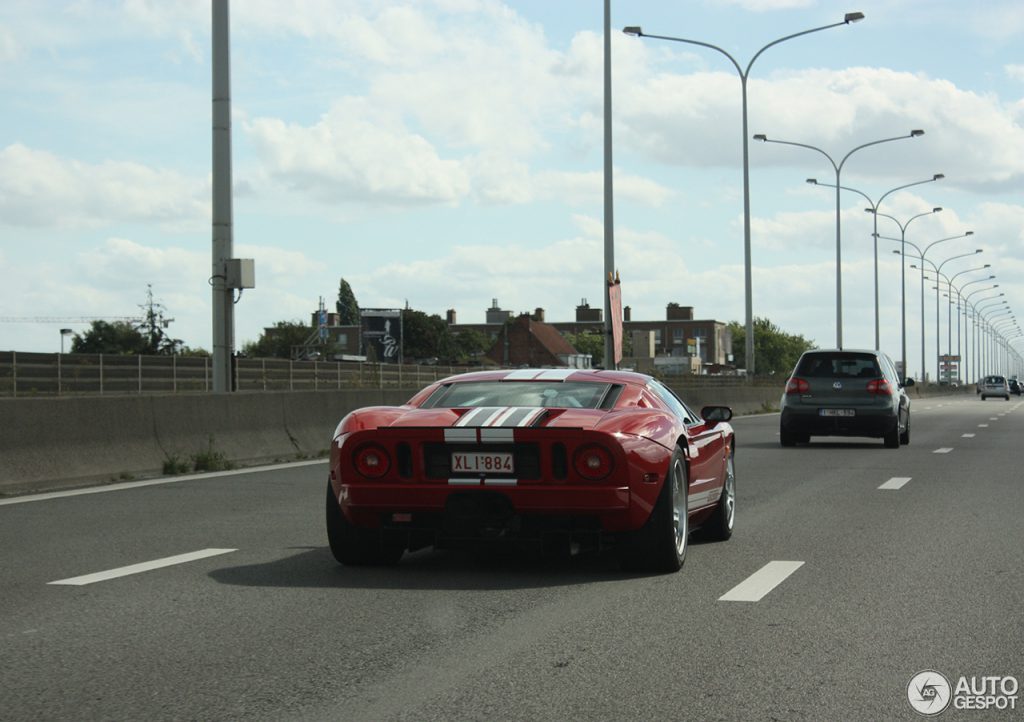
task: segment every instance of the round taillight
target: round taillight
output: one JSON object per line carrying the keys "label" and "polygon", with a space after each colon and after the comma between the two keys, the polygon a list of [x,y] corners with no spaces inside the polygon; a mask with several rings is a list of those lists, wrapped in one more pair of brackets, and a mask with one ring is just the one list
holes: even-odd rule
{"label": "round taillight", "polygon": [[608,476],[612,469],[612,457],[608,450],[599,446],[591,445],[579,449],[574,456],[574,466],[577,473],[582,477],[589,480],[599,480]]}
{"label": "round taillight", "polygon": [[375,445],[366,445],[357,450],[354,455],[354,464],[356,469],[361,475],[371,478],[378,478],[384,476],[390,468],[390,458],[384,449]]}

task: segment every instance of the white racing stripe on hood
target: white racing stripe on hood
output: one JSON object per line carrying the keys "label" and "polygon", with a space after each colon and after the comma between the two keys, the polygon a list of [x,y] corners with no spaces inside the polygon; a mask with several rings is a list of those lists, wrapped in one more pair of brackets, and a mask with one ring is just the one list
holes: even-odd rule
{"label": "white racing stripe on hood", "polygon": [[467,412],[455,422],[454,427],[486,427],[499,428],[526,427],[530,425],[544,412],[544,408],[536,407],[478,407]]}

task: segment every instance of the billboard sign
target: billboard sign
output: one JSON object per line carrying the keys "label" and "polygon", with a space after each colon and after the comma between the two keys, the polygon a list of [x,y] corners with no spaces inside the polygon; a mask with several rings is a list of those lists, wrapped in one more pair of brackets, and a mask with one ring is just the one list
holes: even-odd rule
{"label": "billboard sign", "polygon": [[360,309],[361,319],[361,353],[372,359],[384,363],[402,363],[402,310],[390,309]]}

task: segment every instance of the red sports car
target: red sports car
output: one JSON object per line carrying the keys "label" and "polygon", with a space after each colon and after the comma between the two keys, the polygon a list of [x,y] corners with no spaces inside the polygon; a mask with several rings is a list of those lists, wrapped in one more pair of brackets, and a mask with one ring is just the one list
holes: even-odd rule
{"label": "red sports car", "polygon": [[406,550],[497,540],[534,541],[557,546],[619,547],[627,568],[671,572],[683,565],[690,531],[700,527],[710,538],[729,539],[735,519],[734,433],[728,406],[707,406],[697,415],[668,388],[649,376],[632,372],[524,369],[476,372],[450,377],[426,387],[403,406],[362,408],[343,417],[333,436],[326,504],[327,531],[332,553],[341,564],[394,564]]}

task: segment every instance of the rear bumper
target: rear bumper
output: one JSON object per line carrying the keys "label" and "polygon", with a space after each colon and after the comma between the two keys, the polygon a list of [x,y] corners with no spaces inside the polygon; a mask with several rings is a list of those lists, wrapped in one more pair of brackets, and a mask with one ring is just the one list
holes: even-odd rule
{"label": "rear bumper", "polygon": [[890,409],[856,409],[856,415],[852,417],[833,417],[821,416],[817,407],[809,407],[805,409],[796,409],[788,407],[781,412],[781,429],[789,433],[829,436],[837,436],[882,437],[898,426],[898,418]]}

